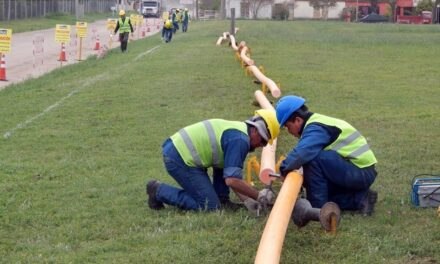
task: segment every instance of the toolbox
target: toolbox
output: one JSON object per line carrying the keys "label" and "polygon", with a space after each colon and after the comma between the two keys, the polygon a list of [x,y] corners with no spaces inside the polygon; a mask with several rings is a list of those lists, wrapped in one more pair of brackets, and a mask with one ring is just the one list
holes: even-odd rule
{"label": "toolbox", "polygon": [[440,177],[426,177],[427,175],[420,175],[413,178],[412,185],[412,190],[411,199],[413,204],[418,207],[436,207],[440,206]]}

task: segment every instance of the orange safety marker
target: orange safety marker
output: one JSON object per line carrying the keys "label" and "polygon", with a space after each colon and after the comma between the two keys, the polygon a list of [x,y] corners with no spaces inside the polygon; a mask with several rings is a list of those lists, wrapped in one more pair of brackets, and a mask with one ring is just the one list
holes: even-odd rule
{"label": "orange safety marker", "polygon": [[7,81],[6,76],[6,66],[5,55],[1,53],[0,54],[0,81]]}
{"label": "orange safety marker", "polygon": [[99,35],[100,34],[96,35],[96,40],[94,50],[100,50],[100,44]]}
{"label": "orange safety marker", "polygon": [[59,60],[57,61],[67,61],[66,56],[66,54],[64,42],[62,42],[61,45],[61,51],[59,56]]}

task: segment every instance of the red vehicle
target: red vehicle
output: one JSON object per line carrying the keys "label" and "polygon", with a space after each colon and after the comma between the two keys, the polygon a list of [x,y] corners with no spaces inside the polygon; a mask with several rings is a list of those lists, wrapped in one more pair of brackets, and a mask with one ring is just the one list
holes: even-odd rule
{"label": "red vehicle", "polygon": [[422,14],[418,16],[414,16],[398,15],[397,17],[397,21],[395,22],[402,24],[431,24],[432,22],[432,12],[430,11],[422,11]]}

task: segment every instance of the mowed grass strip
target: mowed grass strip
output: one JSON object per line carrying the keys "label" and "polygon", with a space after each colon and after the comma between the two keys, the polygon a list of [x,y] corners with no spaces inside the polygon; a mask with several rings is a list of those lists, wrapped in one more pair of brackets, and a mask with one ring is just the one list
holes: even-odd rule
{"label": "mowed grass strip", "polygon": [[[173,208],[155,212],[146,207],[145,182],[152,178],[175,184],[162,167],[161,143],[183,126],[209,118],[244,120],[257,109],[252,103],[255,89],[261,89],[244,72],[227,43],[216,47],[215,42],[230,26],[228,21],[192,22],[187,33],[178,33],[169,44],[162,43],[158,34],[129,44],[129,53],[123,54],[116,48],[100,61],[92,58],[84,62],[59,69],[43,77],[8,87],[0,92],[1,121],[0,127],[0,254],[4,263],[26,262],[39,263],[253,263],[266,218],[250,218],[246,211],[206,213],[183,212]],[[322,231],[318,223],[313,223],[300,230],[291,224],[287,232],[281,259],[283,263],[427,263],[440,261],[440,222],[434,209],[415,209],[409,201],[412,176],[421,173],[439,174],[439,81],[440,28],[436,26],[347,24],[334,22],[313,22],[237,21],[237,41],[244,40],[251,49],[251,58],[264,68],[267,76],[280,84],[283,94],[297,94],[305,97],[311,110],[347,120],[360,130],[368,139],[379,160],[377,167],[379,175],[373,187],[380,192],[375,216],[368,218],[344,213],[337,236],[329,236]],[[297,141],[283,130],[278,142],[278,155],[287,154]]]}

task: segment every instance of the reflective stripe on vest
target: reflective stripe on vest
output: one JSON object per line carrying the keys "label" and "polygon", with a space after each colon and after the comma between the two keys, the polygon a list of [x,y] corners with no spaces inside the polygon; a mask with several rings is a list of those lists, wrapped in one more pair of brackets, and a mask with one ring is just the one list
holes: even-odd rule
{"label": "reflective stripe on vest", "polygon": [[336,140],[329,145],[325,147],[325,150],[333,150],[337,152],[343,157],[350,160],[352,163],[361,168],[373,165],[378,162],[377,161],[366,140],[355,128],[345,121],[338,119],[326,116],[319,114],[313,114],[306,123],[305,127],[312,123],[320,123],[327,126],[338,127],[341,131]]}
{"label": "reflective stripe on vest", "polygon": [[222,168],[224,164],[223,153],[221,146],[221,137],[224,131],[231,129],[237,129],[247,134],[247,125],[243,122],[233,121],[229,121],[218,119],[209,119],[183,128],[176,133],[171,137],[172,141],[182,158],[188,166],[199,167],[213,167]]}
{"label": "reflective stripe on vest", "polygon": [[129,23],[129,19],[127,16],[123,22],[121,18],[119,18],[119,32],[122,33],[129,32],[131,31]]}

